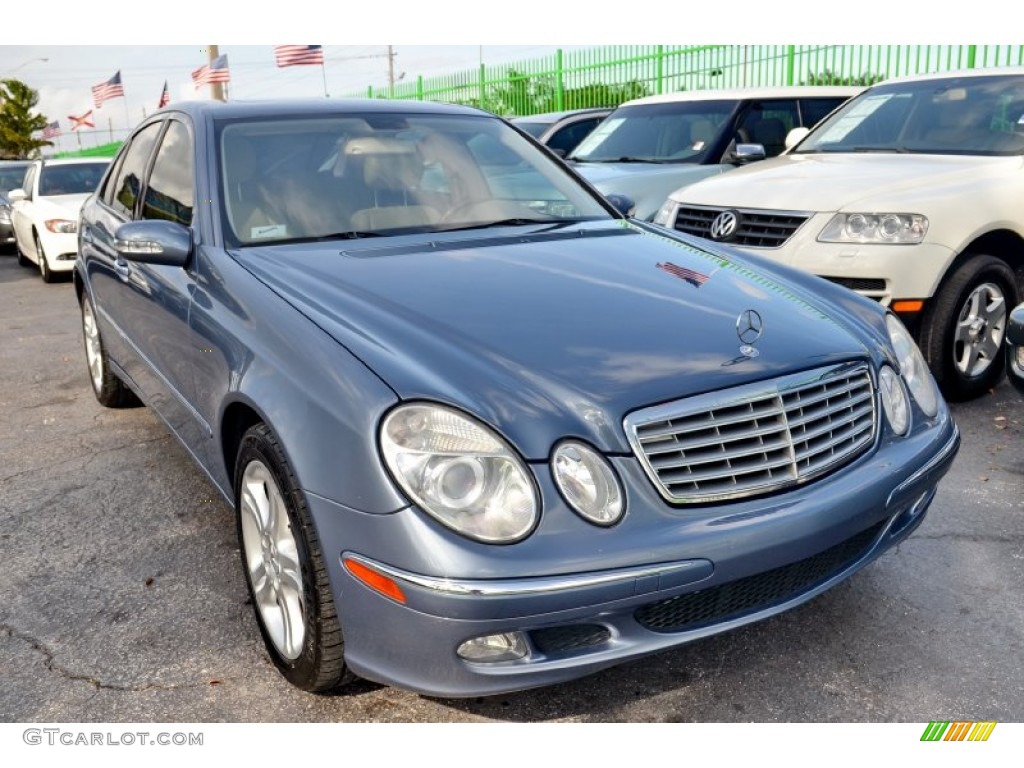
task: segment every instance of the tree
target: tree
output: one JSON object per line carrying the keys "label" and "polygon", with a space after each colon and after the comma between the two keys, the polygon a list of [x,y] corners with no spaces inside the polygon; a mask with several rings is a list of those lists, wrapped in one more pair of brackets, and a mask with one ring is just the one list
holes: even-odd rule
{"label": "tree", "polygon": [[844,76],[827,69],[817,73],[810,73],[807,80],[800,84],[805,85],[832,85],[855,86],[870,86],[885,79],[885,75],[875,74],[868,72],[858,75]]}
{"label": "tree", "polygon": [[52,142],[32,137],[32,133],[43,129],[48,122],[46,117],[33,111],[38,101],[38,93],[21,81],[14,79],[0,80],[0,158],[15,159],[24,159],[43,146],[52,146]]}

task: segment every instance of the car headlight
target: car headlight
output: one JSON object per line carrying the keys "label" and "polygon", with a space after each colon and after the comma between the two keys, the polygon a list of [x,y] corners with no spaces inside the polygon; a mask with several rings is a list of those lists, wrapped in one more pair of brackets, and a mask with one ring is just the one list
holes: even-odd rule
{"label": "car headlight", "polygon": [[623,495],[617,477],[605,458],[585,444],[577,441],[568,440],[560,444],[553,453],[551,467],[557,487],[568,504],[580,515],[589,522],[604,526],[612,525],[620,519],[624,510]]}
{"label": "car headlight", "polygon": [[919,214],[901,213],[839,213],[834,216],[824,228],[817,239],[822,242],[880,244],[916,244],[921,242],[927,232],[929,223],[927,217]]}
{"label": "car headlight", "polygon": [[44,224],[49,231],[55,233],[76,233],[78,229],[76,221],[61,219],[52,219],[44,221]]}
{"label": "car headlight", "polygon": [[654,217],[653,223],[664,226],[672,227],[672,216],[677,206],[673,200],[668,199],[661,207]]}
{"label": "car headlight", "polygon": [[879,374],[879,385],[883,407],[889,422],[894,432],[899,435],[905,435],[909,427],[910,417],[909,403],[898,374],[889,365],[882,365]]}
{"label": "car headlight", "polygon": [[492,430],[463,413],[442,405],[419,403],[398,406],[383,419],[380,431],[381,449],[388,469],[405,492],[426,512],[458,533],[485,543],[510,543],[523,538],[532,530],[538,518],[539,506],[534,486],[525,466],[508,444]]}
{"label": "car headlight", "polygon": [[886,317],[887,327],[901,375],[913,398],[924,413],[929,417],[935,416],[938,411],[939,399],[937,388],[923,357],[913,339],[900,320],[889,313]]}
{"label": "car headlight", "polygon": [[11,210],[9,206],[5,205],[0,205],[0,222],[7,223],[11,223],[10,213],[11,215]]}

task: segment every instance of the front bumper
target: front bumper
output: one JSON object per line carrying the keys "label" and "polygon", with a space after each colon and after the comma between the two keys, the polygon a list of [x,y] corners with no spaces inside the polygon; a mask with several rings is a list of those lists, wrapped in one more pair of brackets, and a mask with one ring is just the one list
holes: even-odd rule
{"label": "front bumper", "polygon": [[15,240],[14,232],[12,224],[8,221],[0,221],[0,245],[14,245],[16,241]]}
{"label": "front bumper", "polygon": [[[412,507],[387,515],[366,515],[313,495],[308,501],[325,554],[345,639],[346,663],[361,677],[431,695],[458,697],[503,693],[570,680],[619,663],[775,615],[816,596],[853,574],[911,533],[919,525],[959,447],[959,433],[945,409],[933,425],[906,439],[885,438],[872,450],[834,475],[791,491],[748,501],[697,508],[673,508],[662,501],[632,457],[614,460],[629,496],[627,519],[613,529],[581,528],[581,536],[570,535],[571,513],[558,507],[557,493],[550,482],[540,482],[546,515],[532,538],[543,539],[544,526],[556,528],[563,550],[543,555],[543,547],[475,545],[439,529]],[[521,632],[530,651],[525,659],[492,663],[468,662],[455,652],[466,639],[507,632]],[[342,564],[349,557],[392,577],[406,595],[405,605],[378,594],[353,577]],[[644,518],[658,519],[658,530],[643,525]]]}
{"label": "front bumper", "polygon": [[[69,272],[73,269],[78,249],[77,233],[52,233],[45,229],[39,233],[41,244],[47,260],[47,265],[52,272]],[[43,254],[38,254],[41,259]]]}

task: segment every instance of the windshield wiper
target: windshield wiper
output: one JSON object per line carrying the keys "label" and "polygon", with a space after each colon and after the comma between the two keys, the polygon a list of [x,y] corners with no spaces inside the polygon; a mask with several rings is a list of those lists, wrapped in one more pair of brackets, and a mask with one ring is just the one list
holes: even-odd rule
{"label": "windshield wiper", "polygon": [[626,156],[615,158],[590,158],[586,159],[577,157],[567,158],[576,162],[589,163],[643,163],[658,164],[672,162],[670,161],[653,158],[647,158]]}
{"label": "windshield wiper", "polygon": [[855,146],[850,151],[860,153],[910,153],[910,150],[904,147],[867,146]]}
{"label": "windshield wiper", "polygon": [[248,245],[269,245],[296,244],[336,240],[355,239],[377,237],[383,236],[383,232],[371,231],[342,231],[334,233],[312,236],[307,236],[269,240],[265,242],[255,241],[248,243]]}

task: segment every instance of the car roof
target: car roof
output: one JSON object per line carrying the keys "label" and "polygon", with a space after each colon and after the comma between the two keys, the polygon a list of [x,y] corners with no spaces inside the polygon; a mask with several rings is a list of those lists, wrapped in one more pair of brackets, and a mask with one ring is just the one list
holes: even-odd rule
{"label": "car roof", "polygon": [[851,97],[865,90],[866,86],[773,86],[769,87],[755,87],[690,91],[684,91],[645,97],[624,102],[621,106],[630,106],[642,104],[679,102],[691,101],[772,98],[843,97]]}
{"label": "car roof", "polygon": [[607,107],[598,107],[594,108],[586,108],[528,115],[512,118],[510,122],[517,123],[554,123],[567,117],[590,114],[610,113],[615,108]]}
{"label": "car roof", "polygon": [[308,115],[381,114],[439,114],[485,116],[495,118],[493,114],[476,108],[437,102],[423,102],[408,100],[365,99],[301,99],[243,100],[227,102],[209,101],[186,101],[174,103],[154,113],[158,115],[175,112],[184,112],[198,118],[228,119],[250,117],[270,117],[284,115],[303,116]]}
{"label": "car roof", "polygon": [[955,70],[922,74],[909,75],[891,78],[875,84],[875,86],[892,84],[894,83],[930,81],[958,78],[971,78],[1005,76],[1024,76],[1024,67],[991,67],[987,68],[962,70]]}
{"label": "car roof", "polygon": [[50,158],[37,161],[46,166],[61,165],[84,164],[90,163],[94,164],[99,163],[110,163],[112,158],[106,157],[78,157],[74,158]]}

